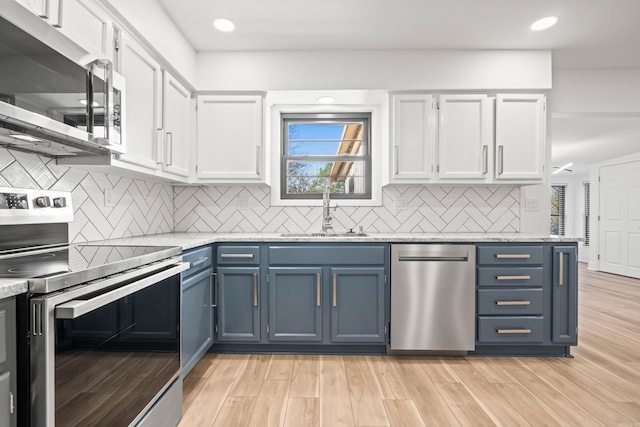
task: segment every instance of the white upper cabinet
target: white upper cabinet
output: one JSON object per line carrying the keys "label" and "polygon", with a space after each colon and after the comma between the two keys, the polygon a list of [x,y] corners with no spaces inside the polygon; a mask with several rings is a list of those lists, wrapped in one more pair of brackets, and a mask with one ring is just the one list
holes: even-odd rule
{"label": "white upper cabinet", "polygon": [[200,95],[197,100],[197,131],[196,176],[199,182],[218,182],[223,183],[246,182],[264,182],[265,178],[264,170],[263,127],[263,97],[259,95]]}
{"label": "white upper cabinet", "polygon": [[500,180],[544,180],[545,144],[545,95],[537,94],[517,95],[513,94],[501,95],[496,96],[496,124],[495,179]]}
{"label": "white upper cabinet", "polygon": [[164,71],[163,98],[163,127],[164,135],[163,160],[162,167],[164,171],[185,177],[189,177],[190,173],[190,147],[191,143],[190,136],[190,113],[191,93],[172,76],[166,71]]}
{"label": "white upper cabinet", "polygon": [[123,32],[120,38],[119,56],[120,72],[126,80],[125,119],[125,134],[126,154],[119,155],[119,160],[151,170],[158,170],[162,161],[162,147],[164,136],[162,129],[162,70],[160,64],[153,59],[145,49]]}
{"label": "white upper cabinet", "polygon": [[491,178],[489,161],[492,142],[492,118],[489,99],[487,95],[440,95],[438,104],[439,108],[438,147],[438,179],[444,179],[486,180]]}
{"label": "white upper cabinet", "polygon": [[60,15],[61,13],[60,0],[14,0],[29,10],[33,13],[46,21],[51,25],[55,27],[59,27]]}
{"label": "white upper cabinet", "polygon": [[102,59],[113,59],[113,23],[110,18],[89,0],[58,0],[60,4],[59,25],[60,31],[69,38],[91,53]]}
{"label": "white upper cabinet", "polygon": [[393,98],[391,131],[392,135],[391,151],[390,155],[391,163],[390,167],[391,173],[390,182],[395,183],[425,182],[432,179],[434,166],[436,125],[435,120],[435,103],[433,95],[418,95],[396,94]]}

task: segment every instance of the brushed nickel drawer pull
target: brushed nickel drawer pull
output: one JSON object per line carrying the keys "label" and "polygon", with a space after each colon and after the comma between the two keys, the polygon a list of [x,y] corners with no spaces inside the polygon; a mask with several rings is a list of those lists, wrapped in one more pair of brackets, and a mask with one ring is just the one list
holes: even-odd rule
{"label": "brushed nickel drawer pull", "polygon": [[332,303],[333,307],[336,307],[337,305],[337,275],[335,274],[334,273],[332,279],[333,288],[333,292]]}
{"label": "brushed nickel drawer pull", "polygon": [[496,305],[501,306],[527,306],[531,304],[531,302],[529,301],[523,300],[525,301],[495,301]]}
{"label": "brushed nickel drawer pull", "polygon": [[497,329],[497,333],[500,334],[529,334],[531,333],[531,329]]}
{"label": "brushed nickel drawer pull", "polygon": [[206,263],[209,258],[205,256],[206,257],[201,257],[198,261],[192,262],[191,261],[190,268],[192,268],[201,265],[205,263]]}
{"label": "brushed nickel drawer pull", "polygon": [[218,282],[217,273],[214,273],[212,274],[213,278],[214,292],[213,299],[214,297],[214,302],[212,306],[213,308],[217,308],[218,302]]}
{"label": "brushed nickel drawer pull", "polygon": [[494,256],[498,259],[530,259],[532,255],[528,254],[497,254]]}
{"label": "brushed nickel drawer pull", "polygon": [[316,284],[316,303],[317,307],[320,307],[321,305],[321,278],[319,272],[316,276],[317,279]]}
{"label": "brushed nickel drawer pull", "polygon": [[254,255],[252,254],[241,254],[243,253],[235,254],[228,254],[224,253],[219,256],[222,258],[227,258],[246,259],[253,259]]}
{"label": "brushed nickel drawer pull", "polygon": [[558,285],[561,286],[564,284],[564,257],[562,252],[558,252],[559,258],[559,278]]}
{"label": "brushed nickel drawer pull", "polygon": [[528,275],[521,275],[519,276],[496,276],[496,279],[499,280],[530,280],[532,276]]}
{"label": "brushed nickel drawer pull", "polygon": [[254,307],[257,307],[258,305],[257,283],[257,274],[255,273],[253,274],[254,278],[254,294],[253,303]]}

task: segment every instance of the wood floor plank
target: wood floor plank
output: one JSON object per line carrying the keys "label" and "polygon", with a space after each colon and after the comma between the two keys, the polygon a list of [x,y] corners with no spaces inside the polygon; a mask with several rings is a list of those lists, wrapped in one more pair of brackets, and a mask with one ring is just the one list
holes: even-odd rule
{"label": "wood floor plank", "polygon": [[389,421],[387,417],[377,383],[375,381],[373,372],[367,359],[362,357],[346,356],[344,358],[352,409],[355,423],[359,426],[389,426]]}
{"label": "wood floor plank", "polygon": [[217,415],[212,425],[214,427],[221,427],[233,425],[239,427],[246,427],[249,423],[254,406],[256,401],[256,397],[246,396],[228,396]]}
{"label": "wood floor plank", "polygon": [[385,410],[388,416],[391,426],[396,427],[416,427],[425,426],[425,425],[413,400],[384,400],[383,402]]}
{"label": "wood floor plank", "polygon": [[295,355],[277,355],[277,358],[274,354],[271,358],[265,377],[265,379],[276,380],[291,380],[292,377],[293,367],[295,359]]}
{"label": "wood floor plank", "polygon": [[458,420],[424,370],[422,369],[420,359],[416,358],[397,358],[398,367],[407,388],[425,424],[429,426],[460,426]]}
{"label": "wood floor plank", "polygon": [[264,380],[269,365],[271,361],[271,355],[249,355],[247,362],[242,368],[232,388],[229,393],[232,396],[258,396]]}
{"label": "wood floor plank", "polygon": [[342,356],[320,356],[320,422],[321,426],[330,426],[334,427],[345,426],[355,426],[349,393],[346,370]]}
{"label": "wood floor plank", "polygon": [[210,426],[215,419],[228,394],[241,368],[249,357],[245,355],[222,355],[204,385],[183,417],[180,426],[187,427],[191,427]]}
{"label": "wood floor plank", "polygon": [[290,380],[270,380],[266,379],[263,383],[262,387],[256,401],[249,424],[250,427],[262,427],[283,426],[285,417],[290,384]]}
{"label": "wood floor plank", "polygon": [[289,398],[286,413],[284,427],[320,427],[320,419],[319,398]]}
{"label": "wood floor plank", "polygon": [[503,361],[497,361],[496,358],[486,357],[469,357],[467,360],[484,379],[486,381],[490,383],[513,383],[513,379],[505,373],[502,367]]}
{"label": "wood floor plank", "polygon": [[547,427],[570,426],[566,423],[552,411],[531,395],[521,384],[511,383],[495,383],[494,386],[503,399],[507,402],[532,425],[542,427]]}
{"label": "wood floor plank", "polygon": [[397,359],[392,356],[387,357],[369,356],[368,359],[373,369],[374,377],[377,382],[382,399],[407,400],[411,399],[410,394],[397,368]]}
{"label": "wood floor plank", "polygon": [[494,384],[486,382],[481,374],[470,364],[468,365],[450,365],[450,368],[464,386],[483,409],[486,414],[498,425],[517,426],[530,426],[529,422],[501,396]]}
{"label": "wood floor plank", "polygon": [[496,425],[489,417],[478,403],[474,399],[462,383],[442,383],[435,385],[443,397],[445,402],[463,426],[494,426]]}
{"label": "wood floor plank", "polygon": [[320,357],[316,355],[296,355],[294,360],[291,385],[289,396],[292,398],[319,398]]}

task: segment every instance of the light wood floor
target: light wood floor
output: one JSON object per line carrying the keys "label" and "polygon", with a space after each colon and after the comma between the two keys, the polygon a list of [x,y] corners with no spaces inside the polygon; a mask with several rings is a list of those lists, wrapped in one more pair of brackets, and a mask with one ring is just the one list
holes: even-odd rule
{"label": "light wood floor", "polygon": [[516,358],[470,357],[462,358],[361,356],[240,355],[206,355],[185,380],[182,427],[201,426],[412,426],[605,426],[640,427],[640,281],[613,275],[590,272],[581,264],[579,274],[579,345],[571,350],[575,358]]}

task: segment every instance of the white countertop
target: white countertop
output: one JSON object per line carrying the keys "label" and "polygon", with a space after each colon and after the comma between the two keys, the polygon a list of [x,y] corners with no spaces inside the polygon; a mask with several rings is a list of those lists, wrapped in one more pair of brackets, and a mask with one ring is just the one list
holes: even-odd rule
{"label": "white countertop", "polygon": [[0,278],[0,299],[6,298],[21,294],[27,292],[28,288],[27,280],[21,279]]}
{"label": "white countertop", "polygon": [[364,236],[355,235],[351,236],[343,235],[330,236],[296,235],[292,236],[279,233],[166,233],[161,234],[131,237],[90,243],[95,244],[166,246],[180,246],[184,250],[218,242],[365,242],[408,243],[459,242],[468,242],[472,243],[483,242],[578,242],[581,238],[558,236],[546,236],[523,233],[368,233]]}

